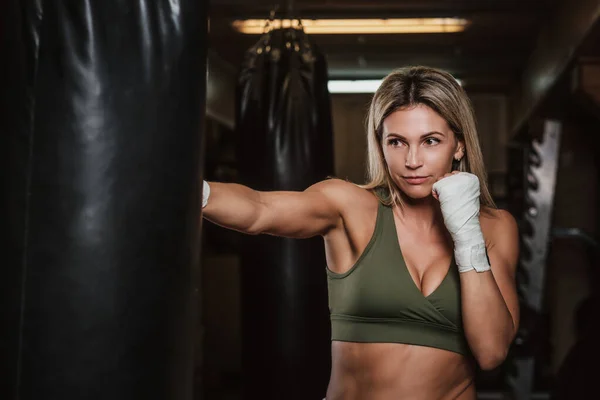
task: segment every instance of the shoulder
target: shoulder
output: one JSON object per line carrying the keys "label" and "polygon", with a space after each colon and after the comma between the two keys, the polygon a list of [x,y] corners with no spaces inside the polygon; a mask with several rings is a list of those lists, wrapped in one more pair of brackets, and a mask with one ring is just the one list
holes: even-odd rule
{"label": "shoulder", "polygon": [[319,191],[323,192],[338,191],[345,191],[350,190],[354,187],[358,188],[358,186],[348,181],[337,178],[329,178],[316,183],[311,186],[306,190],[311,191]]}
{"label": "shoulder", "polygon": [[306,191],[313,191],[320,192],[329,201],[335,204],[339,209],[343,210],[349,207],[356,208],[366,207],[371,208],[378,203],[377,198],[372,191],[365,189],[354,183],[344,180],[336,178],[333,178],[321,181],[309,187]]}
{"label": "shoulder", "polygon": [[322,193],[337,200],[358,200],[361,198],[374,198],[373,194],[369,191],[351,182],[336,178],[333,178],[321,181],[309,187],[306,191],[317,191]]}
{"label": "shoulder", "polygon": [[493,236],[518,235],[518,231],[517,222],[510,212],[502,209],[496,209],[488,207],[482,207],[482,211],[479,218],[483,233]]}

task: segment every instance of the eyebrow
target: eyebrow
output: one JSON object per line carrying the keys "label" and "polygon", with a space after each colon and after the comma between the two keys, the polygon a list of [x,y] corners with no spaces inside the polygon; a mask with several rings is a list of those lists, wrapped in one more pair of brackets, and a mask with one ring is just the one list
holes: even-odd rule
{"label": "eyebrow", "polygon": [[[422,139],[429,136],[437,134],[438,135],[445,136],[445,134],[441,132],[437,131],[432,131],[425,133],[420,136],[420,139]],[[390,136],[394,136],[404,139],[406,138],[404,136],[394,132],[389,132],[385,134],[385,136],[386,138]]]}

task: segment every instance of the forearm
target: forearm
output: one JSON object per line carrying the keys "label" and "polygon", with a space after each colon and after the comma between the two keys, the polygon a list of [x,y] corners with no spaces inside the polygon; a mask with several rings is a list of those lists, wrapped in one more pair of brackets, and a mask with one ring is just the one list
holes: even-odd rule
{"label": "forearm", "polygon": [[246,233],[254,234],[260,232],[254,232],[254,228],[259,215],[261,206],[260,193],[246,186],[232,183],[226,183],[210,182],[210,195],[207,203],[203,210],[203,217],[212,222],[223,227]]}
{"label": "forearm", "polygon": [[470,271],[461,274],[462,319],[465,335],[473,354],[483,369],[493,369],[503,361],[514,337],[515,329],[515,323],[491,271],[481,273]]}
{"label": "forearm", "polygon": [[473,174],[460,172],[441,179],[435,183],[433,189],[439,198],[444,222],[454,242],[454,258],[460,274],[463,329],[472,352],[482,369],[493,369],[504,361],[518,324],[518,301],[515,284],[515,270],[518,257],[518,231],[516,223],[510,214],[487,208],[483,217],[481,213],[479,179]]}

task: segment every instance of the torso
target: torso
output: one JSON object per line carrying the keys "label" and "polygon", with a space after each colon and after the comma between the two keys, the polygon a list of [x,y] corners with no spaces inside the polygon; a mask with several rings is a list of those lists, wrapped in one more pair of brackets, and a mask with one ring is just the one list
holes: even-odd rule
{"label": "torso", "polygon": [[473,382],[473,366],[467,359],[459,354],[443,350],[419,346],[391,343],[350,343],[333,341],[332,346],[332,369],[326,400],[384,400],[397,399],[426,400],[441,399],[475,400],[475,388]]}
{"label": "torso", "polygon": [[[442,349],[397,343],[358,343],[332,341],[332,366],[331,377],[327,393],[327,400],[378,399],[453,399],[468,400],[475,399],[472,360],[463,355]],[[343,225],[325,235],[325,242],[328,268],[335,273],[343,274],[355,264],[372,237],[375,227],[379,202],[372,193],[356,186],[349,189],[347,206],[342,209]],[[445,278],[452,258],[452,244],[443,227],[425,234],[406,227],[397,213],[393,213],[397,232],[402,239],[400,246],[408,270],[417,288],[426,296],[435,291]]]}

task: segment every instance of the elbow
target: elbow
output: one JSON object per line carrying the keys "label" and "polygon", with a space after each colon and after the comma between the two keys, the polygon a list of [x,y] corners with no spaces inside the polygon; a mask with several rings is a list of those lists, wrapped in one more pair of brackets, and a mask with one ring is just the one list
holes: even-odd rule
{"label": "elbow", "polygon": [[249,225],[241,231],[244,233],[250,235],[260,235],[264,233],[264,232],[263,228],[257,223],[256,223]]}
{"label": "elbow", "polygon": [[509,334],[508,331],[506,335],[496,335],[490,334],[486,335],[484,340],[480,341],[477,341],[475,346],[472,346],[472,353],[477,363],[482,370],[487,371],[493,370],[501,366],[506,359],[507,358],[514,334]]}
{"label": "elbow", "polygon": [[498,349],[489,348],[480,352],[475,355],[476,360],[480,368],[485,371],[489,371],[494,369],[500,366],[504,362],[506,358],[509,350],[505,347],[497,348]]}

